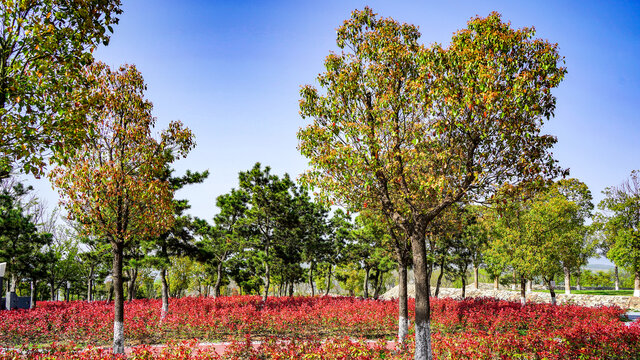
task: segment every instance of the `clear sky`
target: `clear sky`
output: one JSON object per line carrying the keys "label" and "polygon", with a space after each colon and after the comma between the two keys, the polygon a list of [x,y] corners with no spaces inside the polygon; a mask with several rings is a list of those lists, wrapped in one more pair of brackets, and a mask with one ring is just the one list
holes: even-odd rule
{"label": "clear sky", "polygon": [[[605,187],[620,184],[633,169],[640,169],[640,65],[640,2],[630,1],[420,1],[269,1],[123,0],[124,11],[108,46],[99,49],[95,56],[115,68],[122,63],[136,64],[148,84],[147,98],[153,102],[159,130],[172,120],[181,120],[195,132],[197,147],[187,158],[175,164],[179,174],[186,170],[211,170],[210,179],[181,191],[179,197],[188,199],[192,205],[191,214],[210,220],[216,212],[215,198],[237,186],[237,172],[250,169],[257,160],[279,174],[287,172],[294,177],[304,171],[307,163],[297,150],[296,131],[307,123],[298,114],[299,88],[305,84],[315,84],[316,75],[323,71],[323,61],[330,51],[336,51],[335,30],[354,10],[368,6],[381,15],[419,26],[424,44],[449,42],[453,32],[464,27],[471,17],[497,11],[515,27],[536,26],[537,36],[559,44],[560,54],[566,58],[567,76],[555,93],[557,100],[556,116],[547,125],[545,131],[559,138],[554,152],[561,165],[571,169],[571,175],[586,183],[592,191],[596,204],[602,197],[601,192]],[[41,180],[36,187],[52,206],[58,198]]]}

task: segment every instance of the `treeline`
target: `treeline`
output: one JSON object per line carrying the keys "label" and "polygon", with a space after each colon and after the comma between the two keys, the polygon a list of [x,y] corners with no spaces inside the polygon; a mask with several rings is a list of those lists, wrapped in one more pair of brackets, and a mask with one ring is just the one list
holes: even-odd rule
{"label": "treeline", "polygon": [[[168,303],[168,297],[252,294],[292,296],[295,286],[310,295],[344,294],[375,298],[398,281],[392,272],[398,267],[386,221],[369,210],[353,216],[339,208],[333,210],[313,201],[307,191],[285,175],[280,178],[258,162],[253,168],[239,174],[238,187],[216,199],[217,214],[210,221],[183,214],[189,207],[187,200],[173,200],[174,225],[158,237],[131,241],[124,252],[125,299],[163,297]],[[542,283],[553,290],[552,281],[562,282],[569,293],[571,284],[589,286],[619,286],[618,268],[611,274],[583,270],[588,259],[621,247],[612,234],[613,223],[604,212],[594,215],[591,193],[585,184],[575,179],[565,179],[533,192],[507,188],[485,204],[451,206],[430,228],[425,241],[434,255],[430,262],[434,297],[444,281],[466,287],[470,272],[477,286],[480,270],[498,289],[499,284],[518,284],[523,292],[527,281]],[[8,262],[5,289],[36,300],[113,299],[112,256],[108,241],[89,236],[74,222],[56,223],[57,213],[47,216],[44,207],[30,193],[31,189],[11,179],[5,179],[0,197],[0,235],[5,245],[0,251],[0,262]],[[207,179],[208,173],[189,172],[181,177],[167,176],[174,189]],[[624,286],[632,286],[633,268],[625,264]],[[609,196],[599,204],[602,209],[614,200]],[[608,188],[605,193],[614,193],[615,188]],[[590,217],[597,220],[587,226]]]}

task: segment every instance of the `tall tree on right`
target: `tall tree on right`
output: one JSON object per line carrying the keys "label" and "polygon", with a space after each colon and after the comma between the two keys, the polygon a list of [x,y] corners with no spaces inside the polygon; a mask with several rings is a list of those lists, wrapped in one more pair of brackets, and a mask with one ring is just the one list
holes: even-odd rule
{"label": "tall tree on right", "polygon": [[467,28],[454,34],[450,45],[445,48],[437,44],[428,48],[418,43],[420,34],[415,26],[379,17],[369,8],[354,11],[337,32],[337,43],[342,51],[328,55],[325,62],[326,72],[319,75],[318,81],[324,93],[309,85],[301,89],[301,115],[312,122],[298,131],[300,152],[309,159],[311,168],[302,178],[308,184],[320,187],[318,199],[342,203],[358,211],[372,204],[411,241],[416,287],[415,332],[416,336],[415,359],[432,359],[429,299],[428,256],[424,240],[428,225],[447,207],[466,198],[485,196],[496,184],[540,181],[557,173],[558,169],[550,151],[556,137],[541,134],[542,123],[553,115],[555,99],[550,90],[559,84],[565,73],[556,45],[534,38],[533,28],[513,29],[496,13],[471,19]]}
{"label": "tall tree on right", "polygon": [[598,205],[599,209],[605,212],[600,219],[609,247],[607,255],[617,266],[628,268],[633,272],[635,277],[634,290],[634,296],[640,297],[640,170],[633,170],[628,179],[618,186],[606,188],[603,192],[605,197]]}

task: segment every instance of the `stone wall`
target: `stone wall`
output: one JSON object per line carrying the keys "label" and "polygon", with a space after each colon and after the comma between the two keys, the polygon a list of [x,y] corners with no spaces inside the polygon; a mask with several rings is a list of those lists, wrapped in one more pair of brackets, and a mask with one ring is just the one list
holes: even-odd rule
{"label": "stone wall", "polygon": [[[561,291],[556,291],[556,300],[558,304],[570,304],[593,307],[600,306],[617,306],[625,309],[640,310],[640,298],[627,296],[591,295],[574,294],[566,295],[562,289]],[[478,289],[474,289],[470,285],[466,290],[466,297],[489,297],[509,301],[520,302],[520,291],[512,291],[504,289],[500,290]],[[528,292],[526,297],[528,302],[539,303],[551,303],[551,298],[549,293],[534,292]],[[440,288],[439,298],[461,298],[462,294],[462,289],[456,288]],[[387,299],[398,298],[398,287],[396,286],[381,297]],[[413,285],[409,283],[407,292],[409,297],[415,297],[415,289]],[[436,289],[432,288],[432,292]]]}

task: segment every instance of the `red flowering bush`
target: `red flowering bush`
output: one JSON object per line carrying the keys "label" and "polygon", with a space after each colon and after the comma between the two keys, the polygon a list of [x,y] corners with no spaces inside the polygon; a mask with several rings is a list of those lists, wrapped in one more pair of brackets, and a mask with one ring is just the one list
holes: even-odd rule
{"label": "red flowering bush", "polygon": [[[345,297],[333,298],[272,298],[264,305],[259,297],[243,296],[214,299],[210,298],[188,298],[171,300],[170,314],[160,322],[160,302],[156,300],[137,300],[125,304],[125,330],[129,344],[169,344],[163,347],[141,345],[130,348],[127,357],[133,359],[412,359],[413,342],[411,334],[405,347],[390,345],[384,340],[393,338],[397,330],[397,301],[364,300]],[[469,299],[462,301],[447,299],[432,299],[432,336],[434,353],[438,359],[640,359],[640,323],[625,325],[620,319],[624,312],[618,308],[590,308],[564,305],[532,304],[523,307],[516,303],[487,299]],[[19,350],[0,350],[0,359],[117,359],[108,348],[91,348],[86,345],[109,345],[112,332],[112,305],[101,302],[90,303],[80,302],[42,302],[35,310],[0,311],[0,344],[5,347],[19,347],[24,344]],[[243,340],[233,342],[222,351],[211,345],[198,345],[198,341],[175,343],[181,339],[197,338],[201,341],[216,341],[230,338]],[[63,345],[40,346],[60,341]],[[409,307],[411,314],[415,305],[410,301]],[[379,339],[366,342],[357,338]]]}

